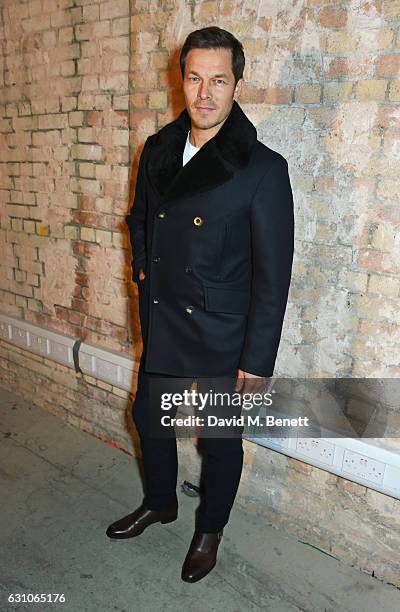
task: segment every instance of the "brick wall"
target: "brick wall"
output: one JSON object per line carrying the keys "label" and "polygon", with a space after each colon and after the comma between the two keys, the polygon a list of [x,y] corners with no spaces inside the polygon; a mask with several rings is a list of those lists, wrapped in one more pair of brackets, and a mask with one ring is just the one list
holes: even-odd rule
{"label": "brick wall", "polygon": [[244,43],[247,61],[242,106],[258,128],[260,140],[288,157],[295,198],[297,223],[294,274],[277,371],[286,375],[351,376],[398,376],[400,339],[400,245],[398,196],[400,68],[399,2],[306,0],[296,3],[217,1],[196,2],[104,1],[3,2],[1,222],[1,237],[6,249],[1,264],[0,311],[131,355],[141,339],[136,312],[136,289],[129,281],[130,253],[123,217],[131,201],[138,158],[145,137],[175,117],[183,106],[178,65],[178,48],[190,30],[216,22],[235,33]]}
{"label": "brick wall", "polygon": [[[0,239],[4,249],[0,264],[0,312],[136,357],[140,348],[136,287],[130,282],[130,253],[124,218],[132,198],[138,157],[145,138],[171,120],[183,107],[178,66],[179,46],[191,30],[214,23],[231,31],[243,41],[246,55],[246,87],[240,104],[258,129],[259,139],[288,158],[296,206],[296,248],[293,279],[276,373],[285,376],[399,377],[400,334],[399,132],[400,128],[400,0],[305,0],[295,3],[270,0],[249,1],[118,0],[100,3],[93,0],[3,0],[1,7]],[[249,443],[240,501],[269,520],[322,546],[375,575],[398,584],[398,501]],[[91,432],[130,449],[123,409],[128,399],[98,382],[58,368],[2,342],[0,348],[2,384]],[[343,520],[344,513],[354,518],[358,538]],[[183,455],[186,466],[196,462],[188,450]]]}
{"label": "brick wall", "polygon": [[129,304],[133,289],[128,283],[130,259],[123,215],[126,211],[130,184],[129,77],[130,51],[129,0],[103,3],[42,0],[31,2],[3,2],[3,40],[2,103],[1,232],[6,254],[1,263],[1,287],[0,308],[2,312],[110,348],[127,352],[139,336],[137,319],[130,325]]}

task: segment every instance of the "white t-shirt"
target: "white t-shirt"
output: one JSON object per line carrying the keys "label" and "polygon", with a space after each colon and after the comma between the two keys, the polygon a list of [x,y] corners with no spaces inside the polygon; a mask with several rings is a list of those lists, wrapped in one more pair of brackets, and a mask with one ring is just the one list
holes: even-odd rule
{"label": "white t-shirt", "polygon": [[200,149],[200,147],[198,148],[194,146],[191,144],[189,139],[190,131],[188,133],[186,142],[183,154],[183,165],[185,165]]}

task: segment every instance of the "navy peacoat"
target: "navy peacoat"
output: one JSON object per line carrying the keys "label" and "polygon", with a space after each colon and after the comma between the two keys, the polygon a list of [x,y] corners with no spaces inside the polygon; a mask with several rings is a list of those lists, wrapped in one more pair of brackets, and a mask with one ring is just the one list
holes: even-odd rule
{"label": "navy peacoat", "polygon": [[[231,110],[219,131],[183,167],[182,157],[191,119],[185,108],[178,118],[147,138],[140,159],[133,206],[126,219],[129,228],[132,251],[132,278],[138,284],[140,321],[143,341],[143,366],[145,371],[182,377],[235,376],[238,368],[259,376],[272,376],[279,345],[291,278],[294,236],[293,197],[286,158],[257,140],[257,131],[235,100]],[[147,274],[144,280],[139,279],[140,268]]]}

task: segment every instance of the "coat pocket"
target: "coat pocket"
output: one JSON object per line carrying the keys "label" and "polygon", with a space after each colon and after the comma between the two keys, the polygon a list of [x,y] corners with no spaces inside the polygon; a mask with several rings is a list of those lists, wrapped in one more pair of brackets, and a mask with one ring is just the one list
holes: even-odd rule
{"label": "coat pocket", "polygon": [[204,293],[204,298],[205,310],[211,312],[217,312],[237,314],[247,314],[248,312],[250,301],[250,295],[249,291],[228,288],[218,287],[205,284],[203,285]]}

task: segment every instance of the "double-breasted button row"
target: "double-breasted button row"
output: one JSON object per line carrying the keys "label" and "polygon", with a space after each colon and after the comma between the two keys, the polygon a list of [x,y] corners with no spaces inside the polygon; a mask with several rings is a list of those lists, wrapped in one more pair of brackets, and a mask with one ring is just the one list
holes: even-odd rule
{"label": "double-breasted button row", "polygon": [[[193,220],[193,224],[198,227],[204,224],[204,219],[200,216],[195,216]],[[164,211],[160,211],[157,215],[157,217],[161,219],[165,218],[166,214],[166,212]]]}
{"label": "double-breasted button row", "polygon": [[[193,220],[193,224],[198,227],[204,223],[203,218],[199,216],[195,216]],[[195,308],[191,305],[187,305],[185,308],[186,313],[191,315]],[[158,218],[163,219],[166,215],[166,211],[160,211],[157,215]],[[190,265],[186,265],[184,269],[185,269],[185,273],[192,273],[192,268]],[[160,256],[153,256],[153,263],[158,263],[160,260]],[[159,298],[153,298],[153,304],[159,304]]]}
{"label": "double-breasted button row", "polygon": [[[190,305],[187,305],[185,309],[188,314],[192,314],[194,310],[194,307]],[[159,298],[153,298],[153,304],[159,304]]]}

